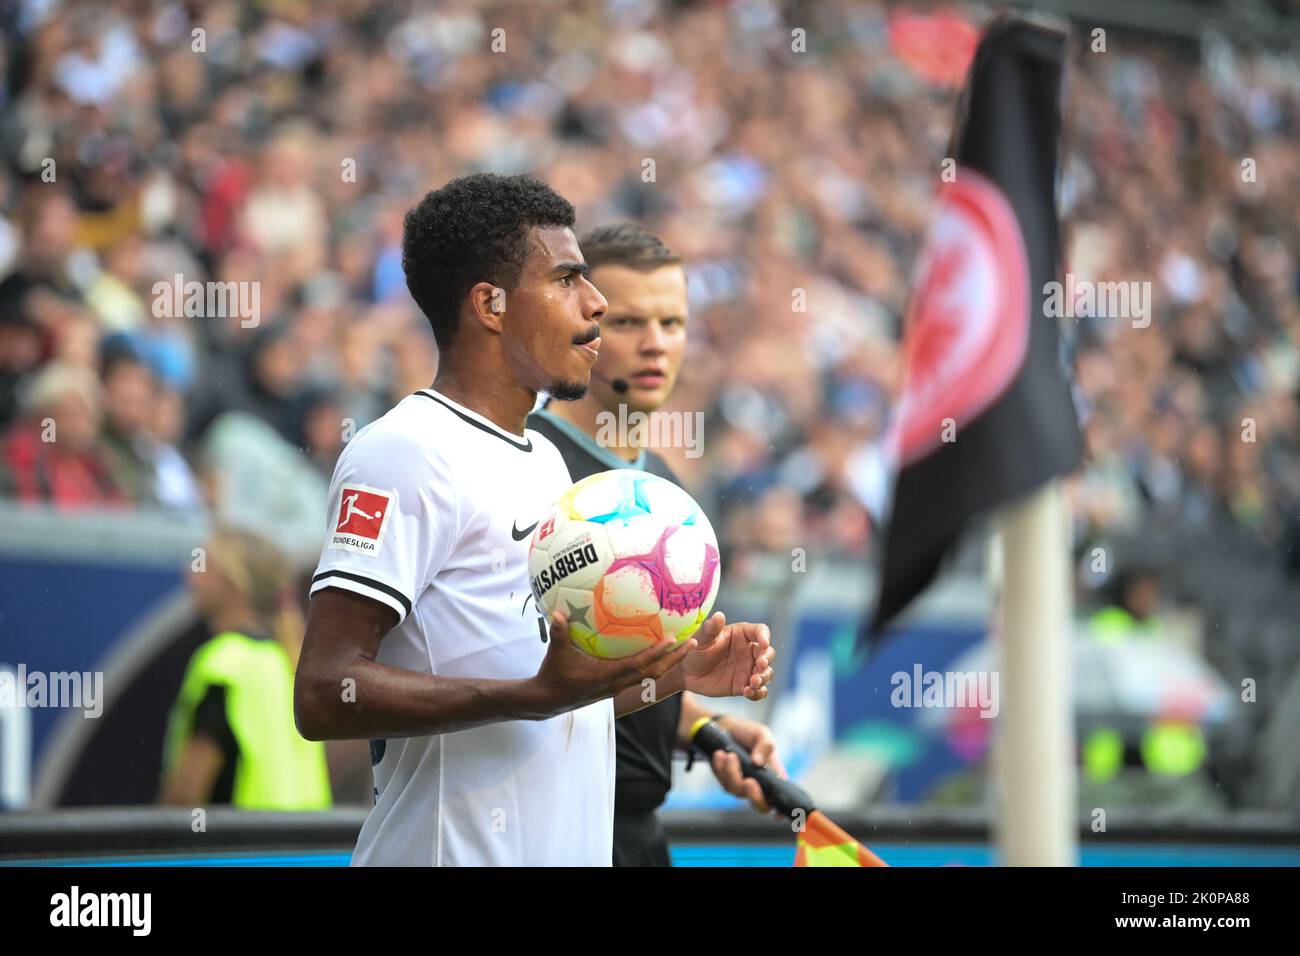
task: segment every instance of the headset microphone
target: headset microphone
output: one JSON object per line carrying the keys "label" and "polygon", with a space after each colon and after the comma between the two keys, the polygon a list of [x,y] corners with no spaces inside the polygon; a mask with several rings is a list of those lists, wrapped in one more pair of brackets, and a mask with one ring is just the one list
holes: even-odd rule
{"label": "headset microphone", "polygon": [[591,375],[604,381],[610,384],[614,391],[620,394],[624,394],[628,392],[630,385],[628,381],[621,377],[611,379],[592,370]]}

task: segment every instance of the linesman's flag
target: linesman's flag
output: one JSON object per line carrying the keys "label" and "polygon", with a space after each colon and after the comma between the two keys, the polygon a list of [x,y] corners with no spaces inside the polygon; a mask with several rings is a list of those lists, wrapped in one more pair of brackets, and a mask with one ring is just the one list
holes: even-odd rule
{"label": "linesman's flag", "polygon": [[790,819],[793,831],[797,834],[794,866],[799,867],[886,867],[886,863],[869,849],[861,844],[816,808],[808,792],[788,779],[778,777],[768,768],[755,766],[750,754],[709,716],[695,721],[689,736],[693,749],[708,758],[718,750],[737,755],[742,775],[757,781],[770,807]]}
{"label": "linesman's flag", "polygon": [[879,603],[863,638],[876,635],[934,579],[944,556],[972,516],[1021,497],[1080,463],[1081,435],[1061,357],[1057,320],[1044,314],[1044,286],[1060,279],[1060,229],[1055,200],[1066,34],[1015,18],[995,19],[978,45],[954,128],[955,176],[940,185],[936,212],[922,253],[904,327],[905,379],[890,438],[899,468],[887,534]]}

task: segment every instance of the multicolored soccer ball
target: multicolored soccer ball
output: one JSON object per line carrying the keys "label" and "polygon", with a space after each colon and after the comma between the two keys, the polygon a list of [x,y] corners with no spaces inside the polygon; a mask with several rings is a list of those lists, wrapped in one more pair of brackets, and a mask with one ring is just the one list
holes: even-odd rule
{"label": "multicolored soccer ball", "polygon": [[566,614],[573,640],[583,651],[600,658],[615,659],[633,655],[668,636],[680,642],[689,638],[710,614],[720,583],[720,564],[716,536],[707,518],[691,496],[670,481],[648,473],[627,469],[596,473],[576,483],[558,499],[551,514],[540,522],[530,542],[529,571],[535,603],[549,618],[557,608]]}

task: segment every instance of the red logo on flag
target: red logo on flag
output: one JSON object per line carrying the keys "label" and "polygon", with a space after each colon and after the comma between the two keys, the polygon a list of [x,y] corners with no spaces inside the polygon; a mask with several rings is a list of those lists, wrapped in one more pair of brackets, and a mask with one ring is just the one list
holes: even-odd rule
{"label": "red logo on flag", "polygon": [[980,37],[980,31],[956,11],[940,10],[932,14],[914,13],[895,9],[888,17],[887,35],[893,52],[918,75],[933,84],[957,88],[961,86],[973,59]]}
{"label": "red logo on flag", "polygon": [[355,487],[345,486],[342,491],[340,508],[335,533],[344,533],[375,541],[379,538],[391,499],[388,495],[365,490]]}
{"label": "red logo on flag", "polygon": [[918,265],[916,283],[904,325],[905,380],[891,439],[903,465],[928,454],[943,441],[948,418],[959,433],[1006,390],[1024,362],[1029,340],[1029,271],[1027,255],[1015,213],[998,187],[975,171],[962,167],[955,182],[940,187],[938,209]]}

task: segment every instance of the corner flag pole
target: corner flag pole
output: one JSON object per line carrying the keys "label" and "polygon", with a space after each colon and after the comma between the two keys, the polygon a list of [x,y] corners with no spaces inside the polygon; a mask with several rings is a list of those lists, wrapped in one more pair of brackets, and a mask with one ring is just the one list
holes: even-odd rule
{"label": "corner flag pole", "polygon": [[997,854],[1000,864],[1018,866],[1072,866],[1077,864],[1076,770],[1073,755],[1073,708],[1071,686],[1071,608],[1068,517],[1061,480],[1053,480],[1008,507],[999,521],[1003,551],[1003,586],[998,758],[995,762]]}

